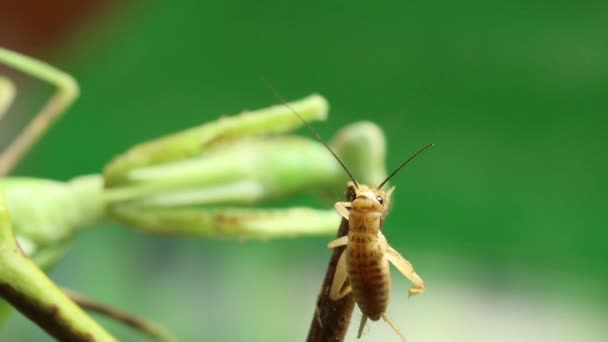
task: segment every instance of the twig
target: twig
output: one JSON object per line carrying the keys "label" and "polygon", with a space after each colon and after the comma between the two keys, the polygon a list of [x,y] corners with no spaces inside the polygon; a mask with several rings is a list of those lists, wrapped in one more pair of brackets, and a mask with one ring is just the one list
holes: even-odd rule
{"label": "twig", "polygon": [[[354,309],[354,301],[351,293],[338,301],[333,301],[329,295],[335,271],[339,258],[345,247],[335,248],[329,263],[317,302],[315,310],[307,338],[307,342],[343,341],[350,323],[351,316]],[[347,219],[342,219],[337,235],[337,237],[343,236],[348,234],[349,227]],[[348,202],[353,200],[354,190],[352,187],[348,187],[346,197]]]}
{"label": "twig", "polygon": [[74,291],[69,289],[63,288],[63,292],[73,301],[85,310],[97,313],[105,316],[111,319],[122,323],[157,341],[168,342],[172,342],[176,340],[165,328],[156,323],[141,317],[135,316],[120,310],[98,302]]}

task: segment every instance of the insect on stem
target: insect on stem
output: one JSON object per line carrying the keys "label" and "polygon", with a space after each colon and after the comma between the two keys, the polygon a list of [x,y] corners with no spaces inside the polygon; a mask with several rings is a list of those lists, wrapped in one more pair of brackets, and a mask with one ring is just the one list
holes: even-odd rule
{"label": "insect on stem", "polygon": [[417,151],[407,159],[396,169],[378,186],[377,185],[377,189],[380,189],[395,175],[407,164],[421,153],[427,149],[431,147],[436,146],[435,145],[431,143],[423,147]]}
{"label": "insect on stem", "polygon": [[353,182],[355,188],[359,189],[359,184],[343,162],[337,155],[329,146],[328,144],[321,136],[298,112],[293,109],[268,80],[263,77],[259,77],[265,84],[273,93],[278,100],[280,101],[302,121],[309,130],[326,148],[335,158],[348,175]]}
{"label": "insect on stem", "polygon": [[[375,321],[382,317],[405,342],[404,336],[386,312],[390,291],[390,271],[389,267],[391,263],[414,284],[410,288],[410,294],[422,293],[424,289],[424,282],[415,272],[411,263],[389,245],[381,230],[389,208],[391,190],[385,192],[380,189],[409,162],[434,144],[424,146],[404,161],[383,181],[375,188],[358,183],[342,161],[313,127],[295,110],[287,102],[272,85],[269,81],[262,77],[261,79],[280,101],[296,116],[336,159],[352,180],[348,187],[350,193],[347,202],[336,202],[335,207],[342,219],[337,238],[327,245],[335,251],[328,267],[307,341],[311,342],[332,340],[343,341],[355,302],[363,314],[357,337],[360,338],[368,318]],[[373,277],[364,276],[368,274],[378,275]],[[329,324],[324,328],[324,321]]]}

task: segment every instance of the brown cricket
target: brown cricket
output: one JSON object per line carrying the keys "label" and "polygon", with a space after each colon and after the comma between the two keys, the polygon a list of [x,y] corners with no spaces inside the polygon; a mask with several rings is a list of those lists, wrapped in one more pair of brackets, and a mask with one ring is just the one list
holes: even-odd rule
{"label": "brown cricket", "polygon": [[349,233],[329,243],[330,248],[346,246],[338,261],[332,285],[330,291],[330,298],[335,301],[339,300],[352,291],[354,299],[363,314],[357,335],[359,339],[368,318],[375,321],[382,317],[405,342],[404,336],[386,312],[390,296],[391,286],[389,261],[414,284],[409,288],[409,295],[420,294],[424,289],[424,282],[414,270],[412,264],[390,246],[381,231],[386,217],[390,208],[390,197],[395,188],[391,188],[386,192],[382,190],[383,185],[405,165],[417,155],[433,145],[429,144],[422,148],[409,158],[378,186],[374,188],[356,182],[351,174],[347,171],[352,180],[350,186],[354,187],[355,193],[353,202],[337,202],[335,207],[339,214],[349,222]]}
{"label": "brown cricket", "polygon": [[424,282],[413,268],[412,264],[398,252],[390,246],[381,231],[391,203],[390,196],[396,187],[392,187],[386,192],[382,190],[383,186],[407,164],[422,152],[435,145],[429,144],[421,148],[407,159],[398,167],[382,182],[375,188],[357,182],[346,166],[320,135],[301,115],[297,113],[268,81],[261,78],[280,101],[294,113],[329,151],[339,163],[351,179],[348,186],[355,190],[354,200],[350,202],[337,202],[334,207],[340,215],[349,222],[349,233],[332,241],[327,246],[331,248],[346,246],[338,261],[330,292],[330,298],[335,301],[339,300],[352,291],[354,299],[363,314],[358,331],[357,337],[360,338],[364,327],[368,318],[374,321],[383,318],[400,337],[405,342],[405,337],[386,312],[390,296],[391,286],[391,280],[389,262],[393,264],[397,269],[413,283],[408,292],[409,296],[422,293],[424,289]]}
{"label": "brown cricket", "polygon": [[338,238],[327,244],[331,248],[346,246],[338,261],[330,292],[330,298],[335,301],[339,300],[352,291],[354,299],[363,314],[358,331],[357,337],[360,338],[364,327],[368,318],[374,321],[383,318],[400,337],[405,342],[405,337],[386,312],[390,297],[391,281],[389,261],[413,283],[408,292],[410,296],[422,293],[424,289],[424,282],[413,268],[412,264],[398,252],[390,246],[381,231],[391,203],[391,195],[396,187],[392,187],[387,191],[382,191],[383,187],[397,172],[418,155],[434,145],[428,144],[420,149],[407,159],[382,182],[376,187],[371,187],[357,182],[345,165],[321,137],[298,113],[293,111],[332,154],[351,178],[348,187],[355,190],[354,200],[350,202],[336,202],[335,207],[338,213],[349,222],[349,234]]}

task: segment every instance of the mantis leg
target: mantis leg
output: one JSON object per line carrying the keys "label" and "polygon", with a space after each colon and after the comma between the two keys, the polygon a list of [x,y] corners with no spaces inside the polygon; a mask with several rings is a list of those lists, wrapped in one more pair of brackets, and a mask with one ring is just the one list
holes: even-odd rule
{"label": "mantis leg", "polygon": [[353,207],[352,206],[351,202],[336,202],[335,207],[336,210],[344,219],[349,220],[349,215],[350,215],[348,207],[349,208]]}
{"label": "mantis leg", "polygon": [[334,275],[334,277],[330,291],[330,298],[334,301],[339,300],[351,292],[351,288],[350,284],[344,286],[347,280],[347,274],[345,257],[345,253],[342,253],[338,261]]}
{"label": "mantis leg", "polygon": [[2,118],[12,103],[16,95],[16,91],[14,83],[6,77],[0,76],[0,119]]}
{"label": "mantis leg", "polygon": [[347,244],[348,240],[348,236],[346,235],[331,241],[328,245],[328,247],[333,249],[334,248],[344,246]]}
{"label": "mantis leg", "polygon": [[0,155],[0,176],[6,175],[12,170],[46,130],[50,127],[73,102],[78,95],[79,89],[75,80],[69,75],[47,64],[29,57],[14,52],[6,49],[0,48],[0,62],[45,81],[51,83],[57,87],[57,91],[44,107],[32,120],[6,149]]}
{"label": "mantis leg", "polygon": [[405,276],[413,283],[408,292],[410,296],[422,293],[424,290],[424,282],[420,277],[415,271],[411,263],[400,254],[394,249],[389,246],[385,254],[389,261]]}

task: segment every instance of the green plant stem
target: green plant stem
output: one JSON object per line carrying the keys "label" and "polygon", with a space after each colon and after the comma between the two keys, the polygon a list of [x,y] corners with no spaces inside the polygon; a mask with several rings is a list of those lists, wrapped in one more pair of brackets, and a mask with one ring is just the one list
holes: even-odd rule
{"label": "green plant stem", "polygon": [[115,339],[93,320],[63,293],[30,259],[23,254],[16,243],[4,196],[0,192],[0,296],[15,308],[34,322],[52,336],[62,341],[115,341]]}

